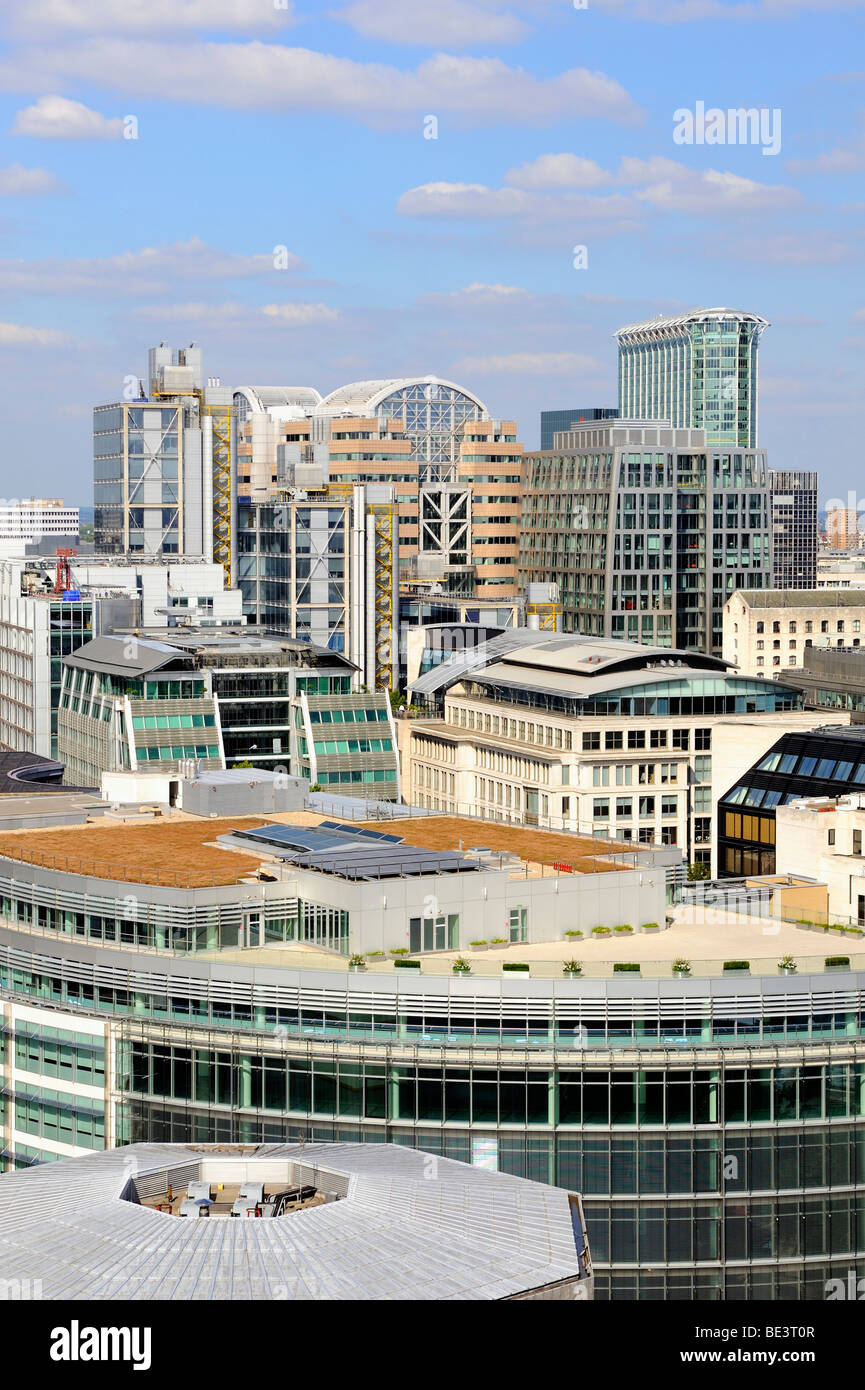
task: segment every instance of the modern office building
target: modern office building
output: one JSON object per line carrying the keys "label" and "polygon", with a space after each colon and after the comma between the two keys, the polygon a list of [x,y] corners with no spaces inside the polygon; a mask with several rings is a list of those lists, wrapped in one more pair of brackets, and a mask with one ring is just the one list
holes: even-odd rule
{"label": "modern office building", "polygon": [[723,616],[723,656],[744,674],[773,675],[800,666],[806,653],[813,649],[859,647],[865,621],[865,590],[786,590],[745,588],[735,593],[725,605]]}
{"label": "modern office building", "polygon": [[97,552],[110,554],[185,555],[217,561],[223,568],[226,585],[232,584],[234,505],[236,490],[236,415],[231,393],[214,377],[203,383],[201,350],[194,344],[177,351],[163,344],[149,351],[147,382],[139,382],[129,398],[94,409],[94,539]]}
{"label": "modern office building", "polygon": [[224,590],[222,568],[219,564],[139,556],[123,558],[73,556],[0,559],[0,746],[57,757],[57,718],[62,676],[62,658],[93,638],[116,631],[131,631],[142,624],[165,629],[191,621],[204,625],[243,622],[240,590]]}
{"label": "modern office building", "polygon": [[[156,1299],[177,1304],[204,1299],[290,1302],[502,1300],[585,1301],[594,1298],[591,1258],[580,1195],[399,1146],[334,1143],[220,1147],[216,1153],[181,1144],[140,1144],[84,1159],[66,1159],[49,1172],[39,1169],[7,1175],[0,1185],[0,1248],[7,1272],[5,1288],[25,1297],[35,1288],[42,1299]],[[71,1232],[62,1255],[50,1249],[58,1224]],[[12,1235],[21,1208],[31,1211],[25,1240]],[[154,1265],[152,1245],[158,1228],[161,1259]],[[265,1220],[231,1220],[248,1214]]]}
{"label": "modern office building", "polygon": [[619,413],[618,407],[580,407],[569,409],[558,409],[542,411],[540,419],[540,450],[551,450],[554,446],[554,434],[575,428],[584,423],[618,419]]}
{"label": "modern office building", "polygon": [[707,444],[735,449],[755,449],[758,443],[758,344],[769,322],[757,315],[723,308],[697,310],[672,317],[661,317],[622,328],[615,334],[619,349],[619,414],[623,419],[669,421],[675,428],[705,430]]}
{"label": "modern office building", "polygon": [[385,692],[363,693],[357,690],[356,672],[344,657],[310,643],[240,630],[233,631],[185,630],[164,641],[158,630],[89,642],[65,661],[59,713],[58,755],[65,763],[68,784],[99,786],[102,774],[122,772],[179,772],[189,760],[206,769],[254,766],[300,777],[327,790],[361,789],[369,796],[395,800],[400,794],[399,766],[390,704]]}
{"label": "modern office building", "polygon": [[[448,851],[441,817],[415,818],[406,844],[334,831],[325,850],[303,836],[304,826],[283,822],[245,840],[246,853],[210,845],[239,822],[190,821],[110,830],[90,826],[5,837],[1,856],[0,997],[8,1043],[2,1061],[4,1162],[18,1168],[72,1159],[74,1167],[0,1177],[0,1207],[32,1192],[32,1207],[11,1251],[8,1221],[0,1219],[6,1278],[22,1273],[32,1252],[50,1297],[86,1235],[88,1269],[110,1239],[115,1269],[136,1252],[138,1214],[131,1212],[119,1256],[111,1214],[78,1207],[83,1189],[116,1205],[118,1181],[148,1204],[159,1194],[143,1180],[174,1165],[162,1149],[85,1158],[117,1143],[219,1145],[184,1161],[182,1182],[233,1183],[213,1165],[236,1161],[231,1145],[381,1145],[363,1164],[369,1183],[386,1182],[389,1196],[374,1205],[380,1239],[394,1210],[429,1202],[443,1212],[434,1180],[398,1202],[404,1174],[385,1145],[401,1146],[489,1170],[581,1193],[597,1297],[620,1299],[823,1299],[828,1278],[865,1275],[862,1042],[865,959],[852,950],[848,968],[827,968],[818,936],[786,924],[724,913],[703,929],[680,908],[664,931],[662,869],[650,865],[584,873],[555,871],[551,862],[573,858],[559,837],[525,830],[502,868],[457,846],[514,828],[456,822]],[[225,1232],[238,1280],[271,1229],[264,1218]],[[413,940],[414,967],[371,956],[359,970],[346,952]],[[661,923],[661,930],[598,937],[595,923]],[[463,943],[479,930],[516,943],[484,951]],[[778,972],[777,956],[788,951],[801,962],[793,979]],[[175,1219],[196,1245],[213,1228]],[[353,1171],[349,1154],[332,1164],[317,1150],[315,1167]],[[450,1252],[452,1238],[435,1217],[436,1253]],[[59,1255],[42,1231],[56,1232],[62,1214],[67,1235]],[[499,1245],[487,1226],[478,1259],[492,1259]],[[751,970],[725,973],[723,959],[745,955]],[[178,1298],[188,1290],[179,1260],[173,1263]],[[471,972],[454,971],[454,936]],[[691,963],[685,976],[672,969],[682,955]],[[323,1206],[341,1221],[351,1207]],[[290,1171],[283,1191],[308,1174]],[[576,957],[584,976],[562,968]]]}
{"label": "modern office building", "polygon": [[238,511],[238,576],[248,623],[306,640],[345,656],[360,670],[362,683],[371,689],[396,687],[399,665],[397,634],[398,602],[397,563],[399,528],[393,488],[375,484],[346,486],[322,484],[313,489],[286,489],[265,502],[240,500]]}
{"label": "modern office building", "polygon": [[856,550],[861,549],[862,539],[859,523],[859,514],[855,508],[831,507],[827,512],[826,540],[830,548],[841,551]]}
{"label": "modern office building", "polygon": [[690,862],[712,863],[713,731],[719,724],[738,721],[767,725],[767,741],[776,742],[778,717],[801,723],[802,695],[780,683],[739,676],[719,658],[639,644],[534,633],[521,629],[493,638],[486,646],[460,652],[416,679],[410,691],[413,702],[429,701],[441,714],[399,721],[405,795],[413,804],[444,812],[472,813],[474,807],[486,818],[601,835],[632,843],[678,846]]}
{"label": "modern office building", "polygon": [[282,481],[280,474],[280,448],[288,443],[305,444],[309,442],[309,419],[322,398],[313,387],[280,387],[246,386],[235,389],[232,402],[236,411],[238,436],[237,495],[263,499]]}
{"label": "modern office building", "polygon": [[844,552],[822,549],[818,554],[816,583],[814,587],[836,589],[865,587],[865,558],[856,558]]}
{"label": "modern office building", "polygon": [[809,730],[786,733],[721,795],[717,808],[718,876],[724,878],[776,872],[776,808],[817,795],[833,800],[849,792],[856,793],[865,788],[865,726],[843,725],[820,725]]}
{"label": "modern office building", "polygon": [[27,547],[38,542],[52,543],[65,547],[77,546],[79,534],[79,509],[75,507],[66,507],[63,499],[32,499],[11,500],[0,507],[0,554],[23,555]]}
{"label": "modern office building", "polygon": [[784,673],[784,682],[802,691],[807,707],[817,710],[850,711],[853,722],[861,722],[865,709],[865,648],[848,646],[843,648],[811,646],[802,652],[801,665]]}
{"label": "modern office building", "polygon": [[743,448],[729,453],[707,446],[705,431],[626,421],[589,425],[557,435],[555,450],[525,455],[519,577],[521,589],[534,582],[557,586],[563,631],[640,641],[655,646],[721,653],[724,603],[736,589],[772,586],[770,500],[765,453]]}
{"label": "modern office building", "polygon": [[769,482],[771,495],[773,550],[773,588],[781,590],[799,589],[810,590],[817,585],[818,522],[818,476],[816,472],[777,470],[769,470]]}

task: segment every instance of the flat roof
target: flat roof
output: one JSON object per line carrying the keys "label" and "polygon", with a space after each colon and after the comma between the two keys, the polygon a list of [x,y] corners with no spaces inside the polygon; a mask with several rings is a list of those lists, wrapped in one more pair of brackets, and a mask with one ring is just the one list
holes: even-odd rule
{"label": "flat roof", "polygon": [[166,885],[188,888],[236,884],[258,869],[262,856],[229,851],[211,842],[241,824],[260,827],[263,817],[259,816],[203,819],[172,819],[133,824],[117,821],[66,827],[14,831],[0,835],[0,856],[76,874],[112,880]]}
{"label": "flat roof", "polygon": [[[579,1298],[591,1296],[590,1265],[579,1198],[559,1188],[391,1144],[316,1144],[246,1146],[139,1144],[0,1175],[0,1257],[5,1279],[38,1279],[44,1300],[337,1300],[502,1300],[564,1282],[580,1281]],[[217,1216],[181,1219],[136,1201],[137,1187],[147,1194],[173,1180],[178,1187],[192,1180],[219,1181],[220,1171],[231,1181],[267,1180],[280,1173],[311,1182],[336,1199],[286,1215],[255,1220]]]}
{"label": "flat roof", "polygon": [[[560,864],[579,873],[609,872],[633,867],[634,857],[649,856],[654,847],[551,831],[505,822],[492,822],[432,813],[427,816],[399,821],[399,830],[409,842],[434,850],[467,850],[481,846],[496,852],[516,855],[524,862],[552,865]],[[610,856],[623,857],[621,865],[610,861]],[[371,820],[362,824],[375,828],[380,824]]]}
{"label": "flat roof", "polygon": [[826,588],[791,590],[736,590],[729,601],[738,596],[751,609],[773,608],[828,608],[859,607],[865,606],[865,589],[847,588]]}

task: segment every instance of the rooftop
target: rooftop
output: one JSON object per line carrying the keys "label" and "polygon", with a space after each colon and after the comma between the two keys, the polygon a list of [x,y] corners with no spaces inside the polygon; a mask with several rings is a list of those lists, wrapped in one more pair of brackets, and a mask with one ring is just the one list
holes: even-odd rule
{"label": "rooftop", "polygon": [[770,325],[769,321],[754,313],[722,307],[695,309],[682,314],[671,316],[658,315],[656,318],[624,326],[614,334],[617,340],[626,335],[635,334],[646,334],[680,328],[696,322],[718,319],[734,319],[738,321],[752,321],[760,325],[762,331]]}
{"label": "rooftop", "polygon": [[865,606],[865,589],[842,589],[819,588],[806,590],[738,590],[731,598],[739,597],[750,609],[779,608],[848,608]]}
{"label": "rooftop", "polygon": [[[591,1298],[591,1268],[580,1199],[564,1190],[386,1143],[239,1146],[140,1144],[0,1176],[0,1253],[5,1279],[40,1280],[43,1299],[126,1300],[484,1300],[507,1299],[566,1283],[571,1298]],[[326,1194],[326,1201],[286,1215],[257,1220],[215,1216],[182,1220],[143,1204],[142,1199],[194,1181],[208,1183],[227,1182],[304,1183]]]}
{"label": "rooftop", "polygon": [[[399,833],[409,842],[429,849],[468,851],[480,847],[517,856],[524,863],[563,867],[568,871],[583,873],[609,872],[634,866],[641,856],[649,859],[652,847],[531,828],[520,825],[433,814],[418,819],[399,820]],[[380,822],[366,822],[366,826],[380,828]],[[622,863],[613,862],[613,855],[621,856]]]}

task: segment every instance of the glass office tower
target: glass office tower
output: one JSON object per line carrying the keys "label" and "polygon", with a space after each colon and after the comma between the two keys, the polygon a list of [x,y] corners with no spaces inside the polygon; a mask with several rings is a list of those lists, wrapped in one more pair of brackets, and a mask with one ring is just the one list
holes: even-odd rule
{"label": "glass office tower", "polygon": [[719,308],[693,311],[677,317],[661,317],[622,328],[615,334],[619,347],[619,414],[624,419],[669,421],[674,427],[705,429],[708,444],[752,448],[757,446],[758,347],[768,321],[754,314]]}

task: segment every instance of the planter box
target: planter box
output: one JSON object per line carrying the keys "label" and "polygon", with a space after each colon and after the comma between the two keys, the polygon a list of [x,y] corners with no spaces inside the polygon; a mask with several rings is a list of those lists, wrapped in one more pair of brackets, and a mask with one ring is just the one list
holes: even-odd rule
{"label": "planter box", "polygon": [[515,973],[528,974],[530,973],[530,969],[528,965],[516,963],[503,963],[502,967],[503,973]]}
{"label": "planter box", "polygon": [[473,952],[485,951],[489,949],[489,943],[486,942],[477,944],[469,942],[468,949]]}
{"label": "planter box", "polygon": [[349,965],[349,973],[363,973],[366,969],[366,965]]}
{"label": "planter box", "polygon": [[790,976],[797,974],[797,968],[793,967],[779,967],[779,974]]}
{"label": "planter box", "polygon": [[395,968],[420,970],[421,962],[417,960],[408,960],[400,958],[396,958],[394,961]]}

